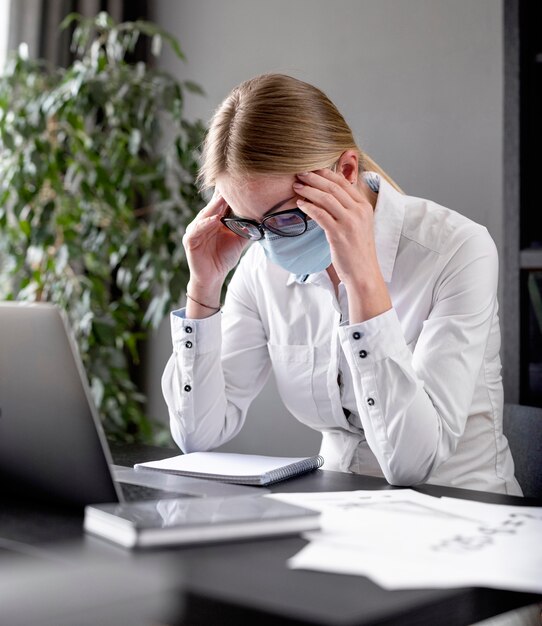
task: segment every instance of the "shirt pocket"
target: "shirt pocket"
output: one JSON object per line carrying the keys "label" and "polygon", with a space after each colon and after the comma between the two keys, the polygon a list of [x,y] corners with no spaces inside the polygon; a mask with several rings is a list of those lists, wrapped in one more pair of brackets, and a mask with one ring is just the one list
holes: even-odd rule
{"label": "shirt pocket", "polygon": [[301,422],[314,428],[318,421],[318,414],[312,390],[312,383],[314,367],[314,351],[312,347],[305,345],[286,345],[268,344],[268,349],[279,394],[286,408]]}

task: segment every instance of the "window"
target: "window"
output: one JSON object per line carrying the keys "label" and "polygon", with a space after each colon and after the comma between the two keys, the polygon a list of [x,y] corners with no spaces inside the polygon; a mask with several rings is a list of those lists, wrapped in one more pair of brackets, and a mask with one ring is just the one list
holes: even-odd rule
{"label": "window", "polygon": [[8,47],[8,40],[9,18],[10,6],[11,0],[0,0],[0,71],[3,71],[4,66],[6,59]]}

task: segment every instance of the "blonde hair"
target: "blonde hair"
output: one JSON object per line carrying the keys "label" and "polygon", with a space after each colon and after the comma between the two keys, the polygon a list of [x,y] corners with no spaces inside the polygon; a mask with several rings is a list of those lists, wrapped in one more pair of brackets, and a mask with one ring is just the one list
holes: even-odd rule
{"label": "blonde hair", "polygon": [[295,173],[330,167],[337,162],[345,150],[354,150],[358,155],[360,171],[375,171],[401,192],[399,187],[367,154],[360,150],[346,121],[331,100],[319,89],[307,83],[289,76],[280,74],[264,74],[244,82],[232,90],[213,115],[203,146],[202,159],[198,180],[202,190],[214,186],[217,176],[224,174],[240,177],[253,174],[278,174]]}

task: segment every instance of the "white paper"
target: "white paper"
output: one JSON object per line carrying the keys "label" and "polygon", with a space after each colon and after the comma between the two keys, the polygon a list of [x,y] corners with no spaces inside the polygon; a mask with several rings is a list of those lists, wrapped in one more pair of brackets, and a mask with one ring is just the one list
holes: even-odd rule
{"label": "white paper", "polygon": [[542,593],[542,508],[495,505],[448,498],[435,498],[406,489],[380,492],[363,491],[351,492],[299,494],[276,494],[268,495],[322,511],[322,530],[305,535],[312,542],[289,561],[289,567],[368,576],[383,587],[390,589],[478,586]]}
{"label": "white paper", "polygon": [[256,455],[216,452],[196,452],[172,457],[161,460],[136,464],[135,468],[149,468],[175,472],[191,472],[209,475],[226,476],[259,476],[273,470],[279,469],[288,465],[303,461],[305,457],[275,457]]}

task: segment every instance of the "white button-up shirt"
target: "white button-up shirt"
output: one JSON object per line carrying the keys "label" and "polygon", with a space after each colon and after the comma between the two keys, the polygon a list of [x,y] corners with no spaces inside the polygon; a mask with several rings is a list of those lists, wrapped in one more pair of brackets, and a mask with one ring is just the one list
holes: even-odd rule
{"label": "white button-up shirt", "polygon": [[223,312],[201,320],[186,320],[183,309],[171,315],[173,353],[163,373],[162,388],[169,409],[172,436],[183,451],[207,450],[225,443],[241,430],[250,402],[259,393],[272,369],[284,404],[295,418],[323,434],[321,450],[327,469],[383,476],[393,485],[409,485],[425,482],[513,494],[522,494],[513,474],[513,461],[502,428],[503,405],[497,301],[498,257],[488,230],[457,213],[428,200],[402,195],[382,178],[374,216],[374,230],[379,264],[391,297],[392,309],[365,322],[349,325],[347,294],[342,283],[337,297],[326,271],[299,278],[267,260],[260,245],[254,244],[243,257],[229,286]]}

